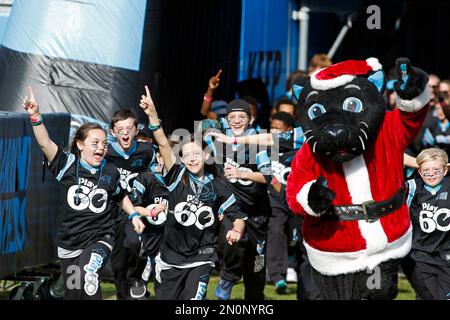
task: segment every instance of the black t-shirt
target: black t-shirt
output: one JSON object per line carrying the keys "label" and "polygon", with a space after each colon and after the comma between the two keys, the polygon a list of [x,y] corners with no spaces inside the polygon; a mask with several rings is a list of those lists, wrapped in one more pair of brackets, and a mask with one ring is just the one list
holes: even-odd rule
{"label": "black t-shirt", "polygon": [[57,153],[49,166],[50,170],[61,184],[63,189],[60,207],[62,214],[62,220],[58,232],[57,242],[59,247],[70,250],[84,249],[96,241],[103,240],[112,244],[113,222],[111,215],[111,207],[112,201],[120,202],[127,193],[120,186],[119,180],[120,174],[116,166],[105,161],[98,168],[94,168],[85,163],[71,153],[65,152],[59,147]]}
{"label": "black t-shirt", "polygon": [[[131,149],[126,152],[123,151],[117,142],[110,143],[105,159],[109,162],[114,164],[118,169],[120,173],[120,183],[122,188],[127,190],[128,195],[131,197],[133,190],[133,182],[139,173],[150,169],[151,165],[156,159],[156,154],[153,145],[148,143],[134,141]],[[126,213],[117,206],[114,209],[114,215],[116,219],[120,220],[124,218]]]}
{"label": "black t-shirt", "polygon": [[224,214],[232,221],[239,219],[245,219],[246,215],[239,209],[234,195],[227,187],[223,179],[216,179],[211,176],[204,176],[203,183],[188,172],[183,165],[174,164],[171,169],[165,177],[166,184],[169,191],[169,207],[163,240],[160,247],[161,259],[165,262],[172,265],[187,265],[198,262],[210,261],[214,262],[218,260],[217,253],[217,240],[219,224],[219,215]]}
{"label": "black t-shirt", "polygon": [[[169,193],[165,185],[164,179],[161,175],[147,171],[139,174],[134,181],[134,191],[131,197],[134,206],[140,206],[152,209],[157,204],[161,203],[167,206]],[[162,212],[156,217],[144,217],[142,220],[146,226],[143,233],[144,242],[145,242],[146,253],[151,256],[155,256],[157,254],[164,230],[164,225],[167,218],[167,209],[166,212]]]}
{"label": "black t-shirt", "polygon": [[445,177],[439,186],[433,188],[427,185],[419,178],[408,180],[409,193],[407,202],[410,208],[410,212],[413,228],[412,256],[417,260],[432,264],[450,266],[450,199],[449,195],[450,187],[450,178]]}
{"label": "black t-shirt", "polygon": [[269,191],[272,204],[276,203],[277,206],[287,207],[285,192],[288,177],[291,171],[291,163],[295,155],[304,142],[304,135],[301,128],[298,127],[286,132],[272,134],[274,145],[273,150],[278,153],[278,157],[272,157],[269,152],[270,160],[270,175],[265,175],[269,184],[272,177],[275,177],[277,181],[281,183],[282,187],[279,193],[270,184]]}
{"label": "black t-shirt", "polygon": [[[270,160],[265,147],[259,148],[264,150],[259,151],[257,146],[241,145],[228,145],[206,140],[215,158],[219,173],[224,174],[224,164],[233,166],[244,172],[260,172],[267,175],[270,175]],[[223,179],[227,185],[236,196],[239,206],[248,216],[252,221],[259,217],[263,218],[268,216],[270,209],[270,205],[267,193],[267,185],[254,182],[250,180],[238,179],[230,179],[232,180]],[[253,135],[258,133],[252,127],[245,132],[245,135]],[[231,129],[227,129],[222,131],[225,135],[233,136]]]}
{"label": "black t-shirt", "polygon": [[276,133],[272,134],[276,149],[278,149],[278,160],[271,160],[271,173],[282,185],[286,185],[288,176],[291,170],[291,163],[296,153],[304,142],[304,135],[302,129],[298,127],[286,132],[280,133]]}
{"label": "black t-shirt", "polygon": [[153,145],[143,142],[134,141],[132,148],[125,153],[116,141],[110,144],[106,157],[105,157],[107,161],[112,163],[119,169],[122,188],[126,189],[129,194],[132,192],[133,182],[140,172],[150,169],[151,164],[156,160],[156,154]]}

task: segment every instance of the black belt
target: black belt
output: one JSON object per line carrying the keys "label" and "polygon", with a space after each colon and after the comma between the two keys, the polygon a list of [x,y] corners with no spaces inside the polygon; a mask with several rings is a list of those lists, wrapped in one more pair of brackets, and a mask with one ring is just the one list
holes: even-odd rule
{"label": "black belt", "polygon": [[384,216],[385,216],[397,210],[404,204],[406,199],[406,195],[404,186],[402,186],[398,192],[392,197],[386,200],[382,201],[376,202],[372,200],[356,205],[334,206],[333,209],[333,213],[324,215],[324,218],[328,218],[347,221],[354,220],[365,220],[368,222],[373,222]]}

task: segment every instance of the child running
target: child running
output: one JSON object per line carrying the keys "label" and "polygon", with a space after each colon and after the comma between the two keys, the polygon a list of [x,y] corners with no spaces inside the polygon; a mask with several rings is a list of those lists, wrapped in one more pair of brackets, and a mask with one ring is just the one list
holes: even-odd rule
{"label": "child running", "polygon": [[449,196],[450,188],[450,179],[446,177],[448,158],[446,151],[436,148],[430,148],[420,152],[416,159],[419,170],[420,178],[408,180],[409,192],[407,203],[409,207],[413,228],[413,239],[411,252],[402,260],[402,266],[417,295],[417,299],[450,300],[450,200]]}
{"label": "child running", "polygon": [[136,232],[141,233],[145,227],[124,190],[119,185],[120,174],[117,168],[104,160],[108,146],[106,133],[99,124],[88,123],[81,126],[76,132],[69,152],[65,152],[51,140],[46,129],[31,87],[29,87],[29,96],[24,98],[24,108],[28,112],[35,137],[47,160],[50,170],[61,184],[62,188],[62,198],[60,204],[61,220],[57,238],[58,250],[65,287],[64,299],[69,300],[97,300],[102,298],[99,277],[99,273],[105,265],[111,254],[114,242],[113,227],[114,223],[111,214],[111,208],[113,201],[118,203],[128,215]]}
{"label": "child running", "polygon": [[200,300],[204,299],[210,275],[218,259],[217,252],[217,245],[219,225],[219,215],[226,215],[232,222],[232,226],[226,234],[226,240],[230,245],[239,241],[244,230],[246,215],[242,213],[236,203],[235,197],[215,171],[215,167],[205,164],[210,155],[204,151],[206,146],[200,141],[187,136],[181,143],[181,164],[175,163],[169,142],[162,129],[149,89],[145,86],[146,94],[141,97],[140,105],[149,118],[149,127],[153,132],[166,168],[168,172],[165,179],[169,192],[169,208],[165,225],[165,232],[156,261],[156,274],[155,291],[156,299],[163,300],[168,300],[172,299],[181,300],[193,299]]}

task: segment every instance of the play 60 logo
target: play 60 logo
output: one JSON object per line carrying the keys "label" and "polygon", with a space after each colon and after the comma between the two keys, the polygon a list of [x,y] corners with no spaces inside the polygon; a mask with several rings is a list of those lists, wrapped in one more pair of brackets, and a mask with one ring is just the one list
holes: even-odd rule
{"label": "play 60 logo", "polygon": [[108,197],[106,190],[99,188],[95,188],[91,190],[91,188],[87,186],[82,186],[74,185],[69,188],[67,195],[67,202],[71,208],[81,211],[90,208],[88,209],[95,213],[100,213],[104,211],[107,205],[107,201]]}
{"label": "play 60 logo", "polygon": [[427,233],[431,233],[436,230],[443,231],[441,232],[446,232],[450,230],[450,210],[446,208],[441,208],[434,211],[422,210],[419,215],[419,223],[423,232]]}
{"label": "play 60 logo", "polygon": [[195,225],[198,229],[202,230],[210,226],[214,223],[215,219],[214,214],[211,207],[207,206],[203,206],[202,202],[197,203],[188,202],[193,199],[189,199],[190,196],[188,196],[187,202],[182,202],[177,204],[174,209],[174,215],[177,222],[186,227],[196,224]]}

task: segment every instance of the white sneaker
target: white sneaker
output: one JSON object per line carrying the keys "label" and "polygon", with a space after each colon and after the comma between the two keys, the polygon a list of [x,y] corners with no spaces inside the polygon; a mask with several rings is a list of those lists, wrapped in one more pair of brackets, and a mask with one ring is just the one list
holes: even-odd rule
{"label": "white sneaker", "polygon": [[289,283],[296,283],[298,282],[298,278],[297,273],[293,268],[288,268],[287,270],[286,281]]}

